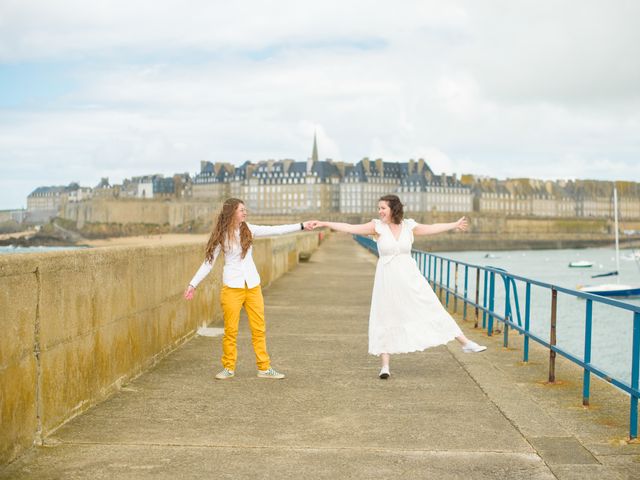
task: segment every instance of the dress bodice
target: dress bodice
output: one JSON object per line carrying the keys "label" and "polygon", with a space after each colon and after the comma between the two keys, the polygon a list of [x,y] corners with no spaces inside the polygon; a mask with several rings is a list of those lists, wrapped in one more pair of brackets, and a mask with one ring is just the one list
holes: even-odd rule
{"label": "dress bodice", "polygon": [[413,229],[417,223],[412,219],[403,220],[400,225],[402,226],[397,240],[394,236],[389,225],[377,219],[374,221],[377,238],[377,245],[380,258],[382,259],[399,255],[411,253],[413,238]]}

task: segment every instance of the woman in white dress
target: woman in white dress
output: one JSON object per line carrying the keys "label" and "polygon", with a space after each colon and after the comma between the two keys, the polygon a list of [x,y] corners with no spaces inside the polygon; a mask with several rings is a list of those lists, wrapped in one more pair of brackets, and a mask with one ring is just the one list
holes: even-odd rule
{"label": "woman in white dress", "polygon": [[427,281],[419,271],[411,253],[414,235],[431,235],[453,230],[465,231],[468,225],[465,216],[452,223],[427,225],[418,223],[411,219],[403,219],[403,206],[397,195],[388,195],[380,198],[378,205],[379,218],[365,224],[354,225],[336,222],[317,222],[316,226],[323,226],[346,233],[376,236],[379,255],[374,281],[369,322],[369,353],[381,357],[382,367],[379,376],[382,380],[390,377],[389,365],[390,355],[418,351],[447,343],[455,338],[462,346],[464,352],[481,352],[487,348],[468,339],[442,305]]}

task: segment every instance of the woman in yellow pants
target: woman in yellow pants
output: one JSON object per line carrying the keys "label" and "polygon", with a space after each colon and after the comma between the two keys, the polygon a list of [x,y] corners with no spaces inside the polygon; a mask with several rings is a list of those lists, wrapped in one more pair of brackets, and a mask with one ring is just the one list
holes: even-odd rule
{"label": "woman in yellow pants", "polygon": [[208,274],[220,252],[224,252],[223,286],[221,293],[221,302],[224,318],[223,354],[222,359],[223,369],[216,375],[216,379],[228,379],[234,377],[237,357],[236,341],[241,307],[244,306],[248,316],[258,371],[257,376],[261,378],[281,379],[286,376],[272,368],[266,346],[264,307],[264,303],[260,285],[260,278],[252,256],[252,242],[254,237],[278,235],[304,230],[312,230],[315,222],[308,222],[277,226],[261,226],[246,223],[247,210],[242,200],[231,198],[225,201],[215,224],[207,245],[205,260],[185,290],[184,297],[188,300],[192,299],[198,285]]}

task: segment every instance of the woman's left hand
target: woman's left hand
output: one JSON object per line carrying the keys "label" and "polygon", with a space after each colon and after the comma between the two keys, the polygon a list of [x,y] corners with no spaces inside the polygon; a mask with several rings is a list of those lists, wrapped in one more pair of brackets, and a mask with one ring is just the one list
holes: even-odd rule
{"label": "woman's left hand", "polygon": [[468,228],[468,222],[467,218],[463,216],[456,223],[456,230],[461,231],[466,231]]}

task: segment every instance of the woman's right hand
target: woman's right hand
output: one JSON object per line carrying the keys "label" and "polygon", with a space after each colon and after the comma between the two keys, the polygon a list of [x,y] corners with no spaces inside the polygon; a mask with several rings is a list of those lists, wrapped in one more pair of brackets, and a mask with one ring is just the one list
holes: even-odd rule
{"label": "woman's right hand", "polygon": [[189,285],[186,289],[184,293],[184,298],[187,300],[191,300],[193,297],[195,292],[195,288],[193,286]]}

